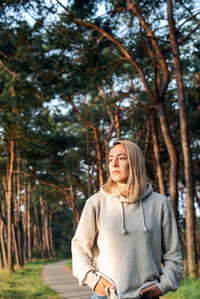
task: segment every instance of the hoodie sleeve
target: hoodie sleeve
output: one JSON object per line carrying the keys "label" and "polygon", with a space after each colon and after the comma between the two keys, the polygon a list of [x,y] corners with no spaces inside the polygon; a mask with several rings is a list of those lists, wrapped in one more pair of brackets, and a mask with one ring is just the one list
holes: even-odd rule
{"label": "hoodie sleeve", "polygon": [[162,231],[162,261],[163,265],[161,274],[160,281],[157,285],[160,289],[163,295],[170,291],[176,291],[178,287],[181,277],[183,270],[183,265],[181,249],[180,247],[177,226],[175,217],[169,202],[166,198],[163,208]]}
{"label": "hoodie sleeve", "polygon": [[99,277],[95,268],[92,264],[92,249],[95,238],[97,232],[96,215],[96,210],[94,205],[90,199],[88,199],[83,210],[76,232],[72,240],[72,263],[73,275],[79,280],[79,284],[83,286],[87,284],[87,285],[93,289],[98,281]]}

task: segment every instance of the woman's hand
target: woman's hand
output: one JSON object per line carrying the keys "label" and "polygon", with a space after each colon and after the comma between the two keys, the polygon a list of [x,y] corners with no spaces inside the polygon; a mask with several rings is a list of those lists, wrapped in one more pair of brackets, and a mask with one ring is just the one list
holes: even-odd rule
{"label": "woman's hand", "polygon": [[155,285],[152,285],[140,291],[140,294],[141,296],[145,294],[147,295],[149,299],[157,298],[158,297],[162,295],[162,293],[160,289]]}
{"label": "woman's hand", "polygon": [[107,289],[110,288],[108,289],[113,289],[116,287],[108,281],[101,277],[97,283],[94,289],[95,293],[100,296],[105,296],[107,293]]}

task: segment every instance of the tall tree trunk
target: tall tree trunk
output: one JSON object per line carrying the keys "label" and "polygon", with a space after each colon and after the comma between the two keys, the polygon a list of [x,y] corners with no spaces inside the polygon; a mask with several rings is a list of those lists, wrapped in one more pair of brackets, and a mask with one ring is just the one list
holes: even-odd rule
{"label": "tall tree trunk", "polygon": [[120,139],[120,127],[119,114],[119,110],[120,110],[118,106],[116,104],[115,107],[115,118],[114,116],[115,122],[116,137],[116,139]]}
{"label": "tall tree trunk", "polygon": [[27,189],[26,176],[25,174],[24,185],[24,206],[23,223],[23,250],[24,262],[26,263],[28,257],[27,254]]}
{"label": "tall tree trunk", "polygon": [[146,126],[146,132],[145,143],[143,152],[145,157],[146,157],[147,152],[149,144],[150,134],[150,121],[148,116]]}
{"label": "tall tree trunk", "polygon": [[[0,204],[0,241],[2,253],[3,261],[3,267],[6,268],[7,268],[7,253],[5,241],[5,234],[7,234],[6,224],[5,215],[4,205],[1,201]],[[7,240],[7,237],[6,238]]]}
{"label": "tall tree trunk", "polygon": [[158,114],[161,128],[163,137],[166,145],[169,156],[170,162],[170,167],[169,184],[170,196],[170,200],[176,219],[178,219],[178,188],[177,184],[178,178],[178,157],[176,149],[172,138],[169,131],[169,125],[167,120],[166,109],[164,104],[162,100],[158,102],[157,101],[156,105],[158,109]]}
{"label": "tall tree trunk", "polygon": [[49,232],[50,246],[51,256],[55,257],[56,255],[55,247],[54,246],[53,238],[52,223],[52,213],[53,212],[49,213]]}
{"label": "tall tree trunk", "polygon": [[99,186],[102,186],[104,182],[103,177],[103,169],[102,165],[101,150],[100,142],[99,137],[99,133],[97,128],[93,126],[94,137],[96,145],[97,157],[98,164],[97,162],[98,168],[99,182]]}
{"label": "tall tree trunk", "polygon": [[45,209],[44,212],[45,228],[45,240],[47,252],[48,257],[51,257],[50,247],[49,236],[49,231],[48,218],[47,203],[45,200],[44,209]]}
{"label": "tall tree trunk", "polygon": [[155,111],[151,113],[150,118],[151,128],[153,144],[153,148],[156,165],[158,180],[160,193],[164,195],[166,195],[165,185],[164,183],[163,172],[161,163],[160,158],[160,152],[158,140],[158,136],[156,128],[155,117]]}
{"label": "tall tree trunk", "polygon": [[[70,194],[70,198],[68,197],[66,198],[70,199],[70,205],[72,209],[72,212],[74,216],[75,224],[75,228],[76,228],[79,221],[80,217],[78,210],[76,206],[76,200],[74,194],[74,190],[71,177],[69,172],[68,171],[67,169],[66,172],[67,170],[67,175],[69,183]],[[69,203],[69,200],[68,201]]]}
{"label": "tall tree trunk", "polygon": [[13,268],[12,249],[12,221],[13,223],[12,214],[12,196],[13,176],[14,164],[15,154],[15,150],[14,139],[11,139],[7,141],[8,149],[8,160],[9,160],[7,172],[7,185],[5,181],[5,185],[6,190],[7,213],[7,238],[8,238],[7,243],[7,247],[8,265],[8,270],[9,272],[13,272]]}
{"label": "tall tree trunk", "polygon": [[4,233],[5,229],[5,225],[1,219],[0,222],[0,238],[1,248],[3,260],[3,264],[4,268],[5,268],[9,267],[6,265],[8,264],[7,257],[6,247],[5,242]]}
{"label": "tall tree trunk", "polygon": [[89,128],[87,125],[86,138],[86,144],[87,158],[88,156],[87,163],[87,182],[88,184],[87,189],[88,197],[91,196],[92,192],[92,188],[90,171],[90,162],[89,164],[90,160],[89,162],[90,152],[90,148],[89,133]]}
{"label": "tall tree trunk", "polygon": [[194,189],[193,170],[189,139],[188,134],[188,127],[187,114],[185,102],[184,87],[183,82],[181,65],[180,56],[177,38],[177,34],[173,12],[173,7],[172,0],[167,0],[167,5],[168,21],[170,33],[170,39],[173,56],[173,63],[176,81],[177,87],[178,98],[179,108],[180,126],[181,130],[181,140],[184,162],[184,170],[186,186],[186,228],[187,250],[187,258],[188,272],[191,277],[196,277],[198,272],[197,256],[196,251],[195,225],[194,195]]}
{"label": "tall tree trunk", "polygon": [[45,212],[43,199],[41,194],[40,196],[40,204],[41,212],[42,228],[42,246],[44,254],[44,257],[47,258],[48,258],[47,248],[46,247],[45,232]]}
{"label": "tall tree trunk", "polygon": [[20,240],[18,243],[18,236],[19,226],[20,212],[18,202],[19,202],[19,198],[17,198],[16,187],[16,170],[13,176],[13,198],[14,206],[13,215],[12,232],[13,246],[14,244],[15,261],[17,266],[19,269],[22,265],[21,257],[19,247]]}
{"label": "tall tree trunk", "polygon": [[37,228],[35,223],[34,222],[33,229],[33,251],[36,251],[40,249],[39,241],[37,235]]}
{"label": "tall tree trunk", "polygon": [[23,259],[22,241],[21,224],[21,215],[20,208],[21,200],[21,196],[20,191],[21,193],[20,175],[21,169],[20,165],[21,163],[19,151],[18,150],[17,157],[17,173],[16,177],[17,189],[17,194],[16,211],[16,229],[18,246],[19,250],[20,260],[21,267],[24,264]]}
{"label": "tall tree trunk", "polygon": [[27,191],[27,248],[28,260],[31,260],[32,256],[32,252],[31,239],[31,222],[30,207],[31,191],[31,185],[29,181]]}
{"label": "tall tree trunk", "polygon": [[19,268],[21,267],[20,261],[19,252],[17,241],[15,227],[14,223],[12,223],[12,237],[14,249],[15,257],[16,266]]}
{"label": "tall tree trunk", "polygon": [[36,228],[37,239],[40,247],[41,253],[43,258],[45,257],[45,253],[43,249],[42,240],[39,221],[38,215],[37,208],[35,201],[33,201],[34,207],[35,222]]}
{"label": "tall tree trunk", "polygon": [[3,269],[3,265],[2,260],[1,249],[0,251],[0,270]]}

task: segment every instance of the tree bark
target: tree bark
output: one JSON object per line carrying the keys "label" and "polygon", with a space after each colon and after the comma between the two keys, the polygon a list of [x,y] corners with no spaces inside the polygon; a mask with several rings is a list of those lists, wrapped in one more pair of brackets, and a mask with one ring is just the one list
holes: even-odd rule
{"label": "tree bark", "polygon": [[167,118],[165,106],[163,102],[164,101],[160,101],[156,103],[158,110],[159,119],[163,137],[166,145],[169,156],[170,162],[169,186],[170,194],[170,201],[176,218],[178,221],[178,209],[177,211],[178,203],[178,188],[177,184],[178,178],[178,157],[176,149],[172,138],[169,131],[169,125],[167,121]]}
{"label": "tree bark", "polygon": [[0,237],[1,249],[2,253],[3,263],[4,268],[8,268],[8,266],[7,263],[8,265],[7,255],[5,242],[4,233],[5,229],[5,225],[1,219],[0,221]]}
{"label": "tree bark", "polygon": [[155,111],[151,113],[150,118],[151,128],[153,144],[153,148],[156,165],[158,181],[159,185],[159,189],[161,194],[166,195],[166,193],[164,181],[163,172],[161,163],[160,158],[160,153],[158,140],[158,136],[156,128],[155,117]]}
{"label": "tree bark", "polygon": [[32,256],[32,252],[31,239],[31,219],[30,208],[31,192],[31,186],[29,181],[27,191],[27,250],[28,260],[31,260]]}
{"label": "tree bark", "polygon": [[69,183],[70,195],[70,205],[72,209],[72,212],[74,216],[75,221],[74,225],[76,226],[73,228],[76,228],[80,218],[80,216],[77,208],[76,205],[75,199],[73,186],[70,174],[67,169],[67,175]]}
{"label": "tree bark", "polygon": [[19,248],[20,240],[18,240],[18,236],[20,237],[19,233],[20,229],[19,226],[20,216],[20,212],[19,199],[17,195],[16,188],[17,188],[16,179],[17,172],[15,171],[14,175],[13,176],[13,196],[14,208],[12,212],[13,214],[12,233],[12,238],[14,247],[15,259],[16,264],[19,269],[22,265],[22,262],[20,250]]}
{"label": "tree bark", "polygon": [[40,203],[41,213],[42,233],[42,246],[44,254],[44,257],[47,258],[48,256],[47,257],[47,252],[45,238],[45,220],[44,209],[44,205],[42,195],[40,195]]}
{"label": "tree bark", "polygon": [[1,249],[0,252],[0,270],[4,269],[3,268],[3,265],[2,260]]}
{"label": "tree bark", "polygon": [[[23,222],[23,250],[24,262],[28,261],[27,260],[27,184],[25,180],[24,183],[24,196],[23,200],[24,205]],[[26,177],[25,178],[26,180]]]}
{"label": "tree bark", "polygon": [[116,135],[116,139],[120,139],[120,128],[119,113],[119,108],[116,104],[115,107],[115,118],[114,116],[115,122]]}
{"label": "tree bark", "polygon": [[7,246],[8,266],[8,270],[9,272],[13,272],[13,268],[12,249],[12,224],[13,220],[12,213],[12,195],[13,177],[14,163],[15,153],[15,149],[14,140],[10,138],[7,142],[8,149],[7,150],[8,154],[8,158],[7,181],[7,185],[5,181],[5,185],[6,198],[7,206]]}
{"label": "tree bark", "polygon": [[194,199],[195,193],[194,189],[193,170],[192,160],[190,148],[190,144],[188,134],[188,127],[187,114],[185,100],[184,88],[179,50],[177,38],[177,34],[173,12],[173,7],[172,0],[167,0],[167,7],[168,21],[170,33],[170,39],[171,47],[173,55],[173,63],[177,87],[177,91],[179,107],[180,126],[181,132],[181,140],[184,162],[184,171],[186,186],[186,228],[187,250],[187,260],[188,270],[189,276],[193,277],[197,277],[198,272],[197,253],[196,249],[195,226],[195,218]]}
{"label": "tree bark", "polygon": [[[86,138],[86,148],[87,158],[88,156],[87,161],[87,197],[91,196],[92,192],[92,185],[90,171],[90,163],[89,159],[90,155],[90,138],[88,137],[90,137],[89,133],[90,129],[87,125]],[[86,113],[86,116],[88,120],[88,113]]]}
{"label": "tree bark", "polygon": [[146,157],[147,151],[149,146],[150,134],[150,130],[151,132],[150,127],[150,121],[148,117],[147,119],[146,128],[146,132],[145,143],[143,153],[144,153],[144,157]]}
{"label": "tree bark", "polygon": [[36,228],[36,232],[37,238],[41,252],[43,258],[45,257],[45,253],[43,249],[42,240],[40,227],[38,215],[37,208],[35,201],[33,201],[34,207],[35,223]]}
{"label": "tree bark", "polygon": [[35,223],[34,222],[33,229],[33,251],[36,251],[40,249],[39,241],[37,237],[37,228]]}
{"label": "tree bark", "polygon": [[44,221],[45,237],[45,241],[47,253],[47,256],[48,258],[51,257],[50,247],[49,236],[49,231],[48,218],[47,203],[45,200],[44,205]]}
{"label": "tree bark", "polygon": [[16,229],[17,233],[16,233],[18,245],[19,251],[20,260],[20,264],[21,266],[24,264],[23,259],[22,240],[21,225],[20,205],[21,201],[21,196],[20,191],[21,193],[20,175],[21,167],[20,168],[21,161],[19,151],[17,154],[17,172],[16,176],[17,190],[16,210]]}
{"label": "tree bark", "polygon": [[52,212],[50,212],[49,215],[49,232],[50,246],[51,256],[55,257],[56,255],[55,247],[54,246],[53,238],[52,223]]}
{"label": "tree bark", "polygon": [[19,268],[21,267],[20,259],[19,250],[18,246],[17,241],[16,233],[14,223],[12,223],[12,238],[14,247],[15,257],[16,266]]}
{"label": "tree bark", "polygon": [[43,200],[42,196],[40,196],[41,215],[42,221],[42,240],[43,250],[45,257],[45,258],[49,258],[50,256],[49,236],[48,235],[48,221],[46,207],[46,202],[44,201]]}

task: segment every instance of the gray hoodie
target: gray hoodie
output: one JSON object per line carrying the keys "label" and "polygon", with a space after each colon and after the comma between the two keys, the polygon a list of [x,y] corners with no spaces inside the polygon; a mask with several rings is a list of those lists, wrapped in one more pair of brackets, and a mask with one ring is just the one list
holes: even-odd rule
{"label": "gray hoodie", "polygon": [[103,277],[115,285],[114,291],[108,290],[108,299],[133,299],[140,298],[139,294],[141,290],[153,284],[157,284],[163,295],[169,291],[175,291],[179,284],[183,269],[183,265],[176,223],[174,215],[168,200],[162,195],[153,191],[152,186],[148,184],[146,190],[136,203],[129,203],[128,199],[118,194],[109,194],[105,192],[103,188],[88,199],[83,210],[81,218],[74,237],[72,241],[72,252],[73,272],[74,276],[78,278],[80,285],[89,285],[93,290],[100,277]]}

